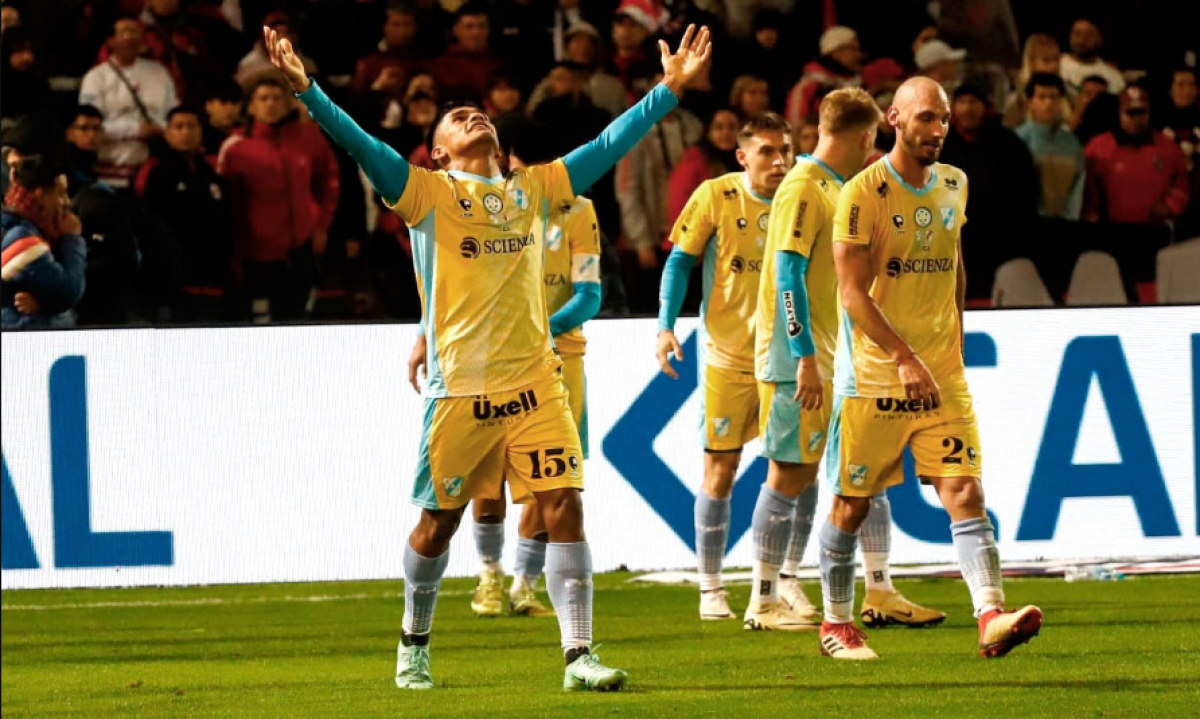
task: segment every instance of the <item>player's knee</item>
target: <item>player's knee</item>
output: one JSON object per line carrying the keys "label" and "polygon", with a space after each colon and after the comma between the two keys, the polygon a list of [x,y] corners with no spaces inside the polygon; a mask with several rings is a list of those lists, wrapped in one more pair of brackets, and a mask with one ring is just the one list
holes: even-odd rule
{"label": "player's knee", "polygon": [[981,482],[977,479],[971,478],[955,478],[949,481],[943,480],[939,493],[946,508],[954,513],[982,513],[984,507],[984,496]]}
{"label": "player's knee", "polygon": [[846,532],[855,532],[861,525],[869,513],[872,499],[868,497],[857,497],[835,496],[831,510],[831,519],[836,526]]}
{"label": "player's knee", "polygon": [[456,532],[460,524],[463,512],[459,510],[443,510],[435,512],[429,511],[423,512],[418,524],[413,533],[413,547],[425,556],[438,556],[448,548],[450,541]]}
{"label": "player's knee", "polygon": [[553,537],[580,531],[582,526],[582,503],[579,490],[570,489],[562,489],[538,494],[537,503],[540,510],[541,518],[544,530]]}
{"label": "player's knee", "polygon": [[738,466],[740,462],[740,452],[706,452],[705,457],[705,469],[702,490],[710,497],[719,499],[728,498],[731,493]]}

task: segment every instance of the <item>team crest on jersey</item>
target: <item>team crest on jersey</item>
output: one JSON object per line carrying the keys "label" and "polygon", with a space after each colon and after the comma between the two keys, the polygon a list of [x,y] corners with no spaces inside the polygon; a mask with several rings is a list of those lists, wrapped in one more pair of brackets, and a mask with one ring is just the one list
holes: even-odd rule
{"label": "team crest on jersey", "polygon": [[824,435],[823,431],[811,431],[808,440],[808,450],[811,452],[816,451]]}
{"label": "team crest on jersey", "polygon": [[568,459],[568,463],[570,468],[570,472],[572,477],[579,477],[579,467],[580,463],[578,457],[571,455]]}
{"label": "team crest on jersey", "polygon": [[864,484],[867,478],[868,467],[865,465],[850,464],[848,467],[849,478],[851,483],[855,486],[860,486]]}
{"label": "team crest on jersey", "polygon": [[892,221],[895,228],[894,233],[896,235],[902,235],[905,233],[904,226],[905,222],[904,217],[900,214],[894,214],[892,217]]}
{"label": "team crest on jersey", "polygon": [[712,420],[714,434],[719,437],[728,437],[730,426],[730,420],[726,417],[717,417]]}
{"label": "team crest on jersey", "polygon": [[486,210],[491,214],[498,214],[503,210],[504,204],[502,199],[497,195],[493,193],[487,193],[483,199],[483,203]]}
{"label": "team crest on jersey", "polygon": [[967,450],[968,461],[971,468],[976,468],[977,464],[978,455],[977,450],[973,447],[968,447]]}
{"label": "team crest on jersey", "polygon": [[459,496],[462,491],[463,481],[463,477],[458,476],[456,477],[447,477],[442,479],[442,481],[445,493],[448,497],[454,498]]}
{"label": "team crest on jersey", "polygon": [[740,217],[736,220],[736,224],[738,229],[743,231],[747,228],[748,224],[746,219]]}
{"label": "team crest on jersey", "polygon": [[466,198],[461,198],[458,202],[459,205],[465,213],[470,213],[473,207],[473,204],[471,200]]}
{"label": "team crest on jersey", "polygon": [[529,203],[528,197],[522,189],[518,188],[509,193],[512,200],[520,212],[528,209]]}
{"label": "team crest on jersey", "polygon": [[955,207],[941,207],[939,208],[944,228],[949,231],[953,231],[955,224]]}
{"label": "team crest on jersey", "polygon": [[934,233],[933,229],[924,229],[916,231],[915,241],[918,247],[923,251],[930,251],[932,247]]}
{"label": "team crest on jersey", "polygon": [[767,230],[769,223],[769,213],[763,213],[758,217],[757,224],[758,228],[763,231]]}
{"label": "team crest on jersey", "polygon": [[933,220],[932,212],[926,207],[923,206],[916,209],[914,213],[914,223],[920,228],[926,228],[930,226]]}
{"label": "team crest on jersey", "polygon": [[877,191],[880,198],[885,198],[888,194],[889,190],[889,186],[886,180],[878,186]]}
{"label": "team crest on jersey", "polygon": [[547,249],[552,252],[559,250],[562,245],[563,233],[561,227],[556,225],[551,227],[547,233]]}

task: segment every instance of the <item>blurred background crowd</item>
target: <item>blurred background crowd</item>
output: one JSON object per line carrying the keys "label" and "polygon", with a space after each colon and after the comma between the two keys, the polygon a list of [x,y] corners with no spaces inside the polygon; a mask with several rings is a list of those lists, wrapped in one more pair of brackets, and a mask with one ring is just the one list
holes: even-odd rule
{"label": "blurred background crowd", "polygon": [[[737,169],[736,134],[745,118],[771,110],[792,122],[797,154],[814,149],[821,97],[840,86],[864,86],[885,110],[898,83],[917,73],[937,79],[952,99],[953,118],[941,160],[965,169],[971,183],[964,243],[972,307],[1195,301],[1200,290],[1200,197],[1200,103],[1197,99],[1200,8],[1175,1],[1038,3],[1032,0],[853,1],[839,0],[3,0],[0,75],[5,216],[4,279],[38,258],[13,223],[35,219],[55,201],[68,202],[79,227],[40,227],[61,267],[52,297],[18,297],[4,285],[4,326],[110,326],[419,318],[407,230],[373,193],[352,161],[309,120],[267,58],[259,38],[264,24],[290,37],[313,76],[361,125],[418,165],[433,167],[424,144],[440,103],[465,96],[481,100],[505,139],[524,134],[562,153],[588,140],[657,82],[657,38],[677,39],[690,21],[714,28],[714,62],[685,93],[680,106],[591,191],[604,236],[604,315],[653,314],[669,230],[691,192],[706,179]],[[884,125],[873,161],[890,149],[893,136]],[[54,238],[79,234],[83,248]]]}

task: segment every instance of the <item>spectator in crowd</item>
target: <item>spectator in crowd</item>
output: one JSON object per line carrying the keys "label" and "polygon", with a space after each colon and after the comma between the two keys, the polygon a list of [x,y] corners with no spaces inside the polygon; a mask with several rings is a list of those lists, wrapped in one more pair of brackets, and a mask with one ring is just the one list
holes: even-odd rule
{"label": "spectator in crowd", "polygon": [[895,128],[886,120],[886,113],[891,106],[894,98],[894,90],[889,88],[873,92],[872,97],[885,116],[880,120],[876,135],[874,148],[868,155],[864,163],[864,168],[878,160],[891,151],[895,142]]}
{"label": "spectator in crowd", "polygon": [[480,101],[486,93],[488,79],[504,68],[504,62],[489,49],[490,28],[487,5],[473,1],[459,7],[452,30],[454,41],[449,48],[428,67],[444,100],[463,98]]}
{"label": "spectator in crowd", "polygon": [[[1034,74],[1045,73],[1060,75],[1062,53],[1056,40],[1051,35],[1036,33],[1028,37],[1024,46],[1022,65],[1018,75],[1014,91],[1010,93],[1004,109],[1003,120],[1005,126],[1014,129],[1022,125],[1028,118],[1028,100],[1026,94],[1026,87]],[[1070,101],[1064,94],[1060,118],[1065,122],[1070,122],[1074,111]]]}
{"label": "spectator in crowd", "polygon": [[359,59],[356,65],[350,87],[357,104],[367,115],[369,124],[378,124],[385,115],[391,104],[402,105],[406,86],[409,80],[421,67],[421,60],[417,50],[416,39],[418,31],[417,17],[412,10],[404,6],[388,7],[382,31],[382,37],[376,51]]}
{"label": "spectator in crowd", "polygon": [[1087,190],[1085,198],[1085,219],[1124,223],[1160,223],[1177,218],[1186,210],[1189,192],[1185,158],[1177,145],[1160,132],[1151,130],[1148,92],[1140,86],[1129,86],[1119,96],[1119,129],[1097,136],[1086,145],[1087,171]]}
{"label": "spectator in crowd", "polygon": [[37,69],[37,58],[32,38],[24,28],[17,26],[4,30],[0,44],[0,85],[3,89],[3,101],[0,105],[0,118],[6,121],[16,120],[34,110],[45,108],[50,96],[50,89],[47,81]]}
{"label": "spectator in crowd", "polygon": [[205,94],[203,107],[205,111],[202,134],[205,154],[214,165],[221,146],[242,120],[241,110],[244,94],[239,85],[230,78],[211,85]]}
{"label": "spectator in crowd", "polygon": [[908,76],[908,72],[897,62],[890,58],[879,58],[864,66],[862,73],[862,85],[865,90],[873,95],[882,91],[895,91]]}
{"label": "spectator in crowd", "polygon": [[1090,76],[1084,80],[1079,93],[1074,97],[1072,114],[1068,126],[1085,146],[1092,137],[1118,129],[1118,105],[1117,96],[1108,92],[1108,81],[1099,76]]}
{"label": "spectator in crowd", "polygon": [[793,126],[806,119],[816,119],[821,98],[830,91],[842,87],[860,86],[863,55],[856,31],[844,26],[834,26],[824,31],[819,40],[819,57],[805,65],[802,77],[788,94],[785,117]]}
{"label": "spectator in crowd", "polygon": [[622,0],[614,14],[612,24],[613,55],[611,59],[615,75],[622,84],[630,102],[639,94],[634,81],[654,72],[653,58],[647,48],[648,41],[659,29],[659,18],[653,3],[648,0]]}
{"label": "spectator in crowd", "polygon": [[951,95],[962,81],[963,69],[963,61],[966,56],[966,50],[959,48],[953,48],[942,40],[931,40],[923,45],[917,52],[915,58],[917,69],[917,74],[929,77],[940,84]]}
{"label": "spectator in crowd", "polygon": [[65,132],[67,146],[69,167],[67,172],[70,196],[74,197],[84,188],[98,181],[98,175],[96,171],[99,149],[103,140],[103,114],[92,105],[78,105],[71,114]]}
{"label": "spectator in crowd", "polygon": [[638,272],[633,280],[628,282],[631,309],[636,312],[653,312],[657,305],[657,287],[660,244],[670,229],[667,210],[670,175],[687,149],[698,142],[703,134],[703,125],[695,116],[681,108],[677,108],[644,137],[617,166],[616,184],[623,236],[636,253]]}
{"label": "spectator in crowd", "polygon": [[916,57],[921,48],[928,43],[940,39],[940,28],[935,24],[930,23],[921,27],[914,39],[911,46],[912,58],[912,64],[908,66],[913,69],[917,69]]}
{"label": "spectator in crowd", "polygon": [[1086,162],[1082,144],[1063,123],[1062,102],[1066,92],[1065,84],[1058,74],[1036,73],[1026,81],[1024,92],[1027,99],[1028,119],[1015,131],[1032,153],[1040,178],[1040,199],[1038,211],[1042,217],[1056,217],[1076,221],[1080,219],[1086,178]]}
{"label": "spectator in crowd", "polygon": [[497,72],[493,77],[489,78],[485,95],[483,99],[484,108],[494,125],[523,114],[523,98],[521,89],[516,82],[508,73]]}
{"label": "spectator in crowd", "polygon": [[1005,233],[1034,217],[1037,205],[1037,181],[1032,158],[1021,139],[1001,124],[1000,119],[992,110],[989,93],[977,85],[963,83],[953,92],[951,125],[942,150],[941,161],[956,166],[965,172],[970,181],[966,212],[972,231],[963,233],[964,263],[970,268],[968,293],[973,297],[989,297],[995,270],[1005,257],[1001,254],[1011,243],[1005,241]]}
{"label": "spectator in crowd", "polygon": [[767,81],[754,75],[743,75],[736,78],[731,87],[728,106],[738,113],[739,119],[743,122],[752,117],[770,111],[770,93]]}
{"label": "spectator in crowd", "polygon": [[[558,34],[564,39],[563,59],[574,63],[580,67],[585,76],[585,91],[592,103],[614,117],[629,107],[629,97],[624,87],[618,79],[600,69],[600,36],[594,25],[581,21]],[[547,76],[536,86],[530,96],[528,111],[531,115],[546,96],[550,80]]]}
{"label": "spectator in crowd", "polygon": [[12,170],[12,182],[4,198],[4,206],[0,216],[3,254],[2,271],[3,291],[0,295],[0,324],[4,329],[67,328],[74,325],[73,308],[83,295],[87,252],[80,221],[68,208],[67,179],[59,167],[47,158],[34,156],[22,159]]}
{"label": "spectator in crowd", "polygon": [[270,74],[261,76],[249,90],[247,105],[248,124],[244,131],[231,137],[222,148],[217,169],[228,185],[236,257],[241,261],[253,322],[265,323],[275,319],[298,319],[307,316],[312,308],[316,257],[322,255],[338,199],[338,166],[330,146],[316,124],[298,121],[290,99],[291,91],[281,76]]}
{"label": "spectator in crowd", "polygon": [[1100,52],[1103,42],[1103,36],[1098,26],[1088,18],[1080,18],[1073,23],[1070,34],[1069,45],[1071,52],[1061,58],[1061,74],[1066,85],[1069,97],[1073,98],[1080,93],[1085,79],[1091,76],[1098,76],[1106,80],[1108,93],[1119,94],[1125,87],[1123,75],[1115,65],[1102,59]]}
{"label": "spectator in crowd", "polygon": [[107,41],[111,54],[107,61],[93,68],[83,77],[79,98],[79,104],[96,106],[104,115],[104,141],[100,148],[98,169],[101,179],[116,188],[127,188],[139,168],[150,156],[149,142],[161,138],[168,111],[178,104],[175,84],[164,66],[155,60],[139,57],[145,44],[142,22],[131,18],[121,18],[114,23],[112,37]]}
{"label": "spectator in crowd", "polygon": [[[249,53],[239,61],[234,79],[246,91],[255,86],[259,78],[265,75],[278,75],[278,70],[272,65],[263,41],[261,35]],[[292,45],[296,55],[301,61],[309,75],[316,75],[319,71],[316,62],[302,52],[298,36],[288,14],[281,11],[274,11],[265,16],[262,24],[288,39]]]}
{"label": "spectator in crowd", "polygon": [[693,192],[705,181],[741,169],[736,156],[738,132],[742,124],[738,114],[731,109],[721,109],[714,113],[709,120],[704,137],[695,145],[686,149],[673,169],[669,179],[667,225],[673,226]]}
{"label": "spectator in crowd", "polygon": [[730,57],[716,64],[715,70],[720,78],[754,75],[761,77],[766,81],[770,91],[769,108],[781,108],[786,105],[787,92],[795,77],[791,69],[794,65],[791,57],[780,42],[786,26],[785,19],[781,12],[774,8],[764,8],[755,13],[749,42]]}
{"label": "spectator in crowd", "polygon": [[806,120],[799,125],[793,128],[793,144],[795,148],[795,153],[797,157],[810,154],[815,151],[819,138],[819,128],[818,123],[810,120]]}
{"label": "spectator in crowd", "polygon": [[1161,129],[1164,135],[1176,142],[1184,156],[1189,176],[1191,195],[1187,212],[1180,222],[1177,236],[1190,237],[1200,234],[1200,104],[1197,100],[1197,71],[1194,67],[1182,66],[1173,71],[1167,102],[1156,125]]}
{"label": "spectator in crowd", "polygon": [[165,133],[166,149],[143,166],[135,185],[137,195],[151,212],[166,225],[180,251],[182,268],[180,293],[170,299],[171,319],[180,322],[211,322],[226,318],[226,296],[233,253],[228,200],[223,181],[205,158],[201,111],[186,107],[177,107],[170,112]]}
{"label": "spectator in crowd", "polygon": [[17,27],[21,25],[21,17],[19,9],[8,0],[5,1],[0,7],[0,34],[12,27]]}

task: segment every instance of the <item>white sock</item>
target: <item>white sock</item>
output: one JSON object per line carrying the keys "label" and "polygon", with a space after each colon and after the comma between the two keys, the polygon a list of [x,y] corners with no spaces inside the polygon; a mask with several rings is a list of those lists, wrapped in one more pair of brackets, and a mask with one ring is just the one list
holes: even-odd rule
{"label": "white sock", "polygon": [[889,552],[870,552],[862,551],[865,574],[866,591],[881,591],[890,592],[895,590],[891,580],[889,566]]}
{"label": "white sock", "polygon": [[752,578],[751,605],[766,606],[772,605],[779,600],[778,587],[779,565],[770,564],[761,560],[757,560],[753,563]]}

